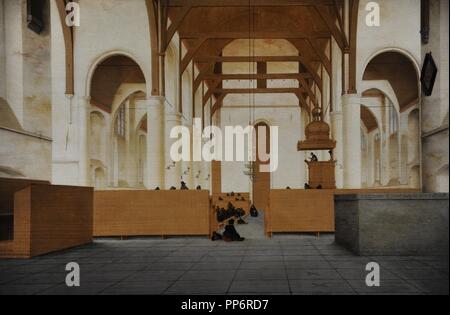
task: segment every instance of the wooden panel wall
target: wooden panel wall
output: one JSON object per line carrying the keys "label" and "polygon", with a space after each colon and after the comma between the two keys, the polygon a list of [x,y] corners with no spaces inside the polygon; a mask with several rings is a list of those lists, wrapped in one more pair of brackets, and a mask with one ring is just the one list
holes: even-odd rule
{"label": "wooden panel wall", "polygon": [[219,161],[212,161],[212,178],[211,176],[212,184],[212,194],[220,194],[222,191],[222,180],[221,171],[222,163]]}
{"label": "wooden panel wall", "polygon": [[24,179],[20,179],[0,178],[0,214],[9,214],[13,213],[14,205],[14,193],[15,193],[27,187],[32,184],[41,184],[48,185],[51,183],[44,181],[40,181]]}
{"label": "wooden panel wall", "polygon": [[89,243],[92,241],[93,227],[93,188],[43,185],[31,185],[15,194],[14,203],[14,240],[10,242],[0,242],[0,257],[19,258],[28,258],[45,254]]}
{"label": "wooden panel wall", "polygon": [[334,232],[334,194],[332,190],[271,190],[270,195],[269,207],[266,211],[266,233],[299,232]]}
{"label": "wooden panel wall", "polygon": [[94,236],[100,237],[117,236],[144,236],[209,235],[210,227],[210,200],[208,191],[96,191],[94,195]]}
{"label": "wooden panel wall", "polygon": [[414,189],[361,189],[359,190],[272,190],[270,194],[269,206],[266,211],[265,222],[265,228],[266,234],[276,233],[303,232],[335,232],[334,195],[362,194],[408,193],[416,193],[421,191]]}

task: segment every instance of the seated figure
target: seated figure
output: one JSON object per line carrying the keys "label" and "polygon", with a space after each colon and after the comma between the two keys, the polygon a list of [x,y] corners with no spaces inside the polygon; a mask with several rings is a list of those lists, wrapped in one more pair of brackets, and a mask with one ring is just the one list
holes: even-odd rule
{"label": "seated figure", "polygon": [[310,161],[313,162],[318,162],[319,161],[317,156],[313,153],[311,153]]}
{"label": "seated figure", "polygon": [[225,228],[225,230],[222,237],[224,241],[228,242],[232,242],[236,241],[241,242],[245,240],[245,238],[241,237],[237,231],[236,232],[235,225],[234,227],[235,222],[234,220],[230,220]]}
{"label": "seated figure", "polygon": [[179,189],[184,190],[189,190],[189,189],[184,181],[182,181],[181,184],[181,188]]}

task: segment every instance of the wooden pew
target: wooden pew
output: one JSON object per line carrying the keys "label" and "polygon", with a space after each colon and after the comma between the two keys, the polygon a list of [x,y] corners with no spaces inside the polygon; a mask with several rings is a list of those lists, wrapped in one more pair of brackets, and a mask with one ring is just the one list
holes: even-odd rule
{"label": "wooden pew", "polygon": [[[225,222],[218,222],[217,220],[216,211],[217,207],[227,209],[229,203],[231,202],[235,208],[242,208],[245,212],[247,217],[250,212],[251,202],[249,193],[237,193],[233,196],[228,196],[225,192],[220,194],[213,194],[211,197],[211,208],[210,233],[211,237],[213,233],[217,231],[221,228],[226,225],[229,220],[233,219],[237,220],[238,218],[234,217],[224,221]],[[240,197],[244,197],[244,201],[236,201],[236,198]]]}
{"label": "wooden pew", "polygon": [[94,237],[106,237],[155,236],[189,236],[202,235],[209,236],[210,230],[210,200],[208,191],[181,190],[173,191],[96,191],[94,195]]}
{"label": "wooden pew", "polygon": [[266,210],[265,219],[265,229],[266,235],[270,236],[274,233],[331,233],[335,232],[335,218],[334,197],[337,195],[362,194],[406,193],[415,193],[421,191],[416,189],[361,189],[357,190],[353,189],[319,190],[270,190],[269,206]]}
{"label": "wooden pew", "polygon": [[50,183],[46,181],[42,181],[25,179],[3,178],[0,178],[0,241],[10,241],[13,239],[14,221],[14,194],[19,191],[33,184],[38,185],[49,185]]}
{"label": "wooden pew", "polygon": [[14,227],[13,240],[0,242],[0,258],[29,258],[89,243],[92,241],[93,221],[93,189],[84,187],[55,186],[42,184],[32,184],[14,194]]}

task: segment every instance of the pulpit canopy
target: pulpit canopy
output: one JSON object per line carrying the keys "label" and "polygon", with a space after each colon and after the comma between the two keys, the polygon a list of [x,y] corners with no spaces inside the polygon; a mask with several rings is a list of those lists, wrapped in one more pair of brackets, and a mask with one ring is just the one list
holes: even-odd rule
{"label": "pulpit canopy", "polygon": [[298,150],[301,151],[331,150],[335,149],[336,145],[336,141],[335,141],[330,138],[330,128],[328,124],[323,121],[322,110],[317,107],[312,111],[313,117],[313,121],[306,127],[305,132],[306,140],[298,142]]}

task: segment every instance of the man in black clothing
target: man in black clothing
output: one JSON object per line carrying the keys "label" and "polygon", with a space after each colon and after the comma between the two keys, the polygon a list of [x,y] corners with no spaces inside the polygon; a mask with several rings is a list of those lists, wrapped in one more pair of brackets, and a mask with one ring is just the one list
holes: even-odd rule
{"label": "man in black clothing", "polygon": [[230,220],[225,228],[225,230],[223,234],[223,239],[226,241],[231,242],[236,241],[241,242],[245,240],[245,238],[241,237],[237,231],[236,232],[235,225],[234,227],[235,222],[234,220]]}

